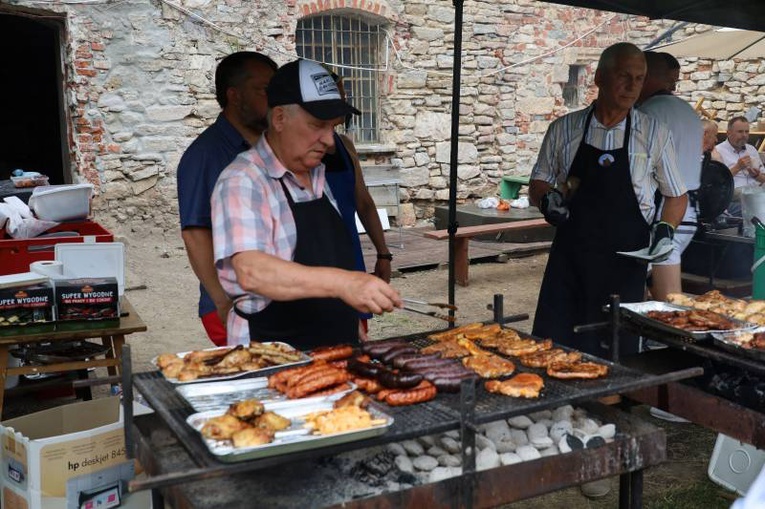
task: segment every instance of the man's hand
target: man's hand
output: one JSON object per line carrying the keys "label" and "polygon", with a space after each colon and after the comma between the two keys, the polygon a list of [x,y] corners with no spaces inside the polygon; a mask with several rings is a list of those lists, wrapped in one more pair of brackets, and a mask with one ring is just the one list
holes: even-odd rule
{"label": "man's hand", "polygon": [[[649,255],[652,256],[659,252],[665,250],[667,245],[671,246],[674,235],[674,227],[670,224],[664,221],[660,221],[653,226],[652,233],[652,238],[649,250]],[[661,262],[667,259],[673,251],[670,249],[666,254],[652,261]]]}
{"label": "man's hand", "polygon": [[358,271],[350,271],[345,273],[345,277],[340,278],[337,282],[340,287],[339,298],[355,309],[361,312],[379,314],[392,311],[403,306],[401,299],[397,291],[378,277]]}
{"label": "man's hand", "polygon": [[216,310],[219,317],[223,325],[224,329],[227,329],[227,321],[229,312],[233,305],[233,301],[229,299],[224,302],[220,304],[216,304]]}
{"label": "man's hand", "polygon": [[390,281],[391,273],[391,260],[383,259],[378,258],[376,262],[375,267],[373,274],[387,283],[391,282]]}
{"label": "man's hand", "polygon": [[569,209],[561,192],[555,189],[550,189],[542,198],[540,204],[540,209],[546,221],[553,226],[558,226],[564,223],[569,218]]}

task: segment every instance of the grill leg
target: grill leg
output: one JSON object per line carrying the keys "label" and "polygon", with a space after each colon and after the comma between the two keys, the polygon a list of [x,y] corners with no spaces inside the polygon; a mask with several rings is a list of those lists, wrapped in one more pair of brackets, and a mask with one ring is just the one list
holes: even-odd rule
{"label": "grill leg", "polygon": [[642,469],[635,471],[620,475],[619,494],[619,509],[642,509],[643,473]]}
{"label": "grill leg", "polygon": [[152,489],[151,492],[152,509],[164,509],[165,505],[164,503],[164,499],[160,490],[158,489]]}

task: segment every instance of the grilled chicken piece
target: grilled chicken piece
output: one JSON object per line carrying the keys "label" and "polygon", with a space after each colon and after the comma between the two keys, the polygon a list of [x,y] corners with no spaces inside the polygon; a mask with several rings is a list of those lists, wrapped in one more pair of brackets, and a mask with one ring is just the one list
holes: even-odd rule
{"label": "grilled chicken piece", "polygon": [[259,400],[253,399],[249,399],[245,400],[239,401],[230,405],[226,413],[245,421],[250,421],[264,412],[264,406]]}
{"label": "grilled chicken piece", "polygon": [[226,440],[231,438],[234,433],[243,429],[250,427],[248,424],[233,416],[227,414],[222,416],[211,418],[205,423],[201,430],[201,434],[207,438],[219,440]]}
{"label": "grilled chicken piece", "polygon": [[274,432],[265,428],[248,428],[236,432],[232,434],[231,439],[234,446],[238,448],[247,447],[252,447],[267,444],[273,441]]}
{"label": "grilled chicken piece", "polygon": [[538,375],[530,373],[519,373],[519,374],[507,380],[502,381],[492,380],[486,382],[485,385],[486,390],[493,393],[497,393],[513,397],[528,398],[537,398],[544,387],[544,380]]}

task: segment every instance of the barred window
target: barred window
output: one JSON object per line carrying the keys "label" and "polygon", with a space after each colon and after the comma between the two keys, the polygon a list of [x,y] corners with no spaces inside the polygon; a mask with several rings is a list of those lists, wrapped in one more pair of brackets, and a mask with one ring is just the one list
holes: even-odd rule
{"label": "barred window", "polygon": [[301,57],[329,64],[342,78],[348,101],[362,112],[360,116],[354,115],[344,129],[357,143],[371,143],[379,141],[379,117],[378,76],[375,70],[379,68],[380,52],[384,42],[384,33],[380,25],[371,24],[366,20],[345,13],[341,15],[323,15],[301,19],[298,23],[296,31],[296,40],[297,54]]}
{"label": "barred window", "polygon": [[575,108],[581,106],[582,89],[581,91],[584,74],[584,65],[569,65],[569,75],[567,83],[564,84],[562,92],[565,106],[571,108]]}

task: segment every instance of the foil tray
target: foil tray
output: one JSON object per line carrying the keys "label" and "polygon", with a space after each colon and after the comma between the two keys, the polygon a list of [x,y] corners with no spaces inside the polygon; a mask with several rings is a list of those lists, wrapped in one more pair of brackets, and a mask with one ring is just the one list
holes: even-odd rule
{"label": "foil tray", "polygon": [[[196,412],[204,412],[216,410],[222,413],[233,403],[247,399],[256,399],[266,404],[278,401],[297,401],[295,400],[288,400],[287,396],[275,389],[268,387],[268,377],[258,377],[227,381],[223,381],[193,384],[180,386],[175,389],[187,401]],[[356,388],[355,384],[349,382],[349,389],[326,397],[304,398],[300,401],[318,399],[337,399]]]}
{"label": "foil tray", "polygon": [[[197,379],[188,381],[180,381],[176,378],[170,378],[166,377],[160,372],[165,379],[172,384],[183,385],[225,380],[230,380],[252,375],[263,376],[268,375],[287,367],[293,367],[303,365],[312,361],[311,357],[304,353],[298,351],[288,344],[280,342],[264,342],[265,345],[277,344],[294,350],[300,353],[301,359],[295,362],[270,366],[256,370],[248,370],[230,374],[222,375],[217,375],[201,377]],[[214,351],[219,350],[221,351],[233,348],[228,346],[226,347],[217,347],[199,350],[196,351]],[[182,359],[184,357],[192,351],[188,351],[175,354]],[[159,370],[157,363],[157,356],[151,359],[152,365]]]}
{"label": "foil tray", "polygon": [[754,329],[756,325],[726,316],[724,316],[738,327],[727,330],[718,330],[690,331],[668,325],[664,323],[647,317],[646,314],[650,311],[687,311],[694,308],[658,301],[648,301],[636,303],[621,303],[620,306],[622,314],[636,322],[656,330],[695,341],[708,340],[713,333],[727,333]]}
{"label": "foil tray", "polygon": [[[337,397],[326,397],[300,400],[282,401],[265,403],[265,408],[291,420],[292,424],[288,429],[276,433],[273,442],[259,446],[244,448],[235,448],[230,441],[207,439],[199,435],[212,455],[222,462],[234,462],[257,459],[320,448],[370,438],[384,434],[393,425],[394,419],[372,403],[367,409],[374,419],[385,420],[383,424],[369,428],[328,435],[314,435],[302,426],[305,424],[304,416],[313,412],[331,410]],[[221,409],[192,414],[186,420],[188,425],[199,432],[209,418],[222,415],[226,411]]]}
{"label": "foil tray", "polygon": [[730,352],[734,354],[765,362],[765,349],[748,348],[733,340],[745,334],[753,334],[761,332],[765,332],[765,327],[758,327],[749,330],[728,332],[715,332],[711,334],[715,345],[722,349]]}

